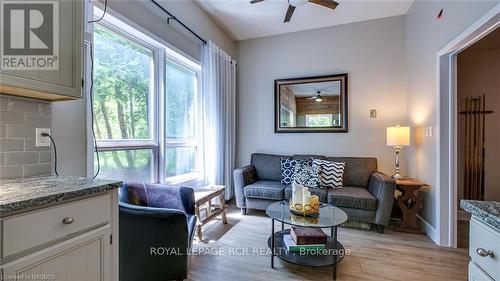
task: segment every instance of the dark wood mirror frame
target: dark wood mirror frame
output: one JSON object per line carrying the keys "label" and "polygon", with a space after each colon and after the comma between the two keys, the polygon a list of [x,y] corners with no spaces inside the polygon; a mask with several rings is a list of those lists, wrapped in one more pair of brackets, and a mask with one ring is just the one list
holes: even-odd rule
{"label": "dark wood mirror frame", "polygon": [[[342,73],[340,74],[334,74],[330,75],[306,77],[283,79],[278,79],[274,81],[275,103],[274,107],[275,113],[275,133],[348,133],[348,73]],[[281,110],[280,93],[282,86],[312,83],[319,82],[329,82],[332,81],[339,81],[340,83],[339,109],[340,117],[340,123],[338,126],[322,127],[280,127],[280,114]]]}

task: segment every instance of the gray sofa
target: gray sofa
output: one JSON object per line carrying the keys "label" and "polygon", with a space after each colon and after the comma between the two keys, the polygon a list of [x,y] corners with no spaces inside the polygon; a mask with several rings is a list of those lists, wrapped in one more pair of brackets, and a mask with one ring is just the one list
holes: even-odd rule
{"label": "gray sofa", "polygon": [[251,164],[234,171],[235,196],[237,205],[245,215],[248,208],[264,210],[269,204],[278,201],[291,199],[291,186],[281,185],[281,169],[280,162],[281,158],[300,159],[314,158],[346,163],[343,180],[343,187],[339,189],[326,189],[310,188],[311,193],[319,196],[320,201],[339,207],[347,213],[350,220],[366,223],[375,224],[379,233],[384,233],[384,227],[388,224],[392,208],[395,188],[395,181],[384,173],[377,171],[377,158],[351,157],[328,157],[317,155],[295,155],[291,156],[254,153],[251,157]]}

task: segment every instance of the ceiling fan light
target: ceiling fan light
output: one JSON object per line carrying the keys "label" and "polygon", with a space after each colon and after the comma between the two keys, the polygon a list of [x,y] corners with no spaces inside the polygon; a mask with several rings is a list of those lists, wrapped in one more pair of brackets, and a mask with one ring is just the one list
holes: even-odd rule
{"label": "ceiling fan light", "polygon": [[289,4],[295,7],[301,6],[306,4],[307,2],[308,4],[308,0],[288,0]]}
{"label": "ceiling fan light", "polygon": [[321,99],[323,98],[319,97],[315,99],[316,102],[320,102],[323,100]]}

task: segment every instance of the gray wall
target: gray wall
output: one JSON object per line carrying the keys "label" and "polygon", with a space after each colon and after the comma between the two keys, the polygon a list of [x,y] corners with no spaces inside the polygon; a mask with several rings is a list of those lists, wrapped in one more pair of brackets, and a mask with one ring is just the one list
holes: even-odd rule
{"label": "gray wall", "polygon": [[51,147],[35,147],[35,128],[51,128],[51,104],[35,100],[13,97],[4,95],[0,95],[0,179],[19,178],[40,175],[52,174],[52,151]]}
{"label": "gray wall", "polygon": [[[430,187],[424,198],[424,209],[422,215],[427,222],[434,227],[436,226],[436,211],[439,207],[436,198],[437,187],[436,182],[436,134],[437,122],[436,115],[440,111],[437,107],[436,72],[436,52],[457,36],[497,4],[499,1],[415,1],[406,16],[406,41],[408,113],[410,124],[417,131],[416,138],[416,145],[409,148],[409,175],[425,181]],[[435,129],[433,136],[425,136],[424,129],[431,126]],[[443,19],[439,20],[434,19],[440,9],[444,10]]]}
{"label": "gray wall", "polygon": [[[66,175],[87,176],[87,146],[85,100],[53,103],[53,133],[58,141],[60,168],[61,174]],[[148,0],[108,0],[109,8],[146,29],[195,59],[201,60],[201,42],[180,27],[178,23],[166,24],[166,16]],[[234,57],[236,53],[236,45],[213,21],[193,0],[175,1],[156,0],[160,3],[193,30],[200,34],[204,39],[213,41],[228,53]]]}
{"label": "gray wall", "polygon": [[[288,34],[248,40],[239,42],[238,58],[237,145],[237,166],[249,164],[250,154],[254,152],[262,152],[286,154],[301,153],[310,153],[334,156],[373,156],[379,158],[379,168],[384,172],[393,173],[393,149],[386,146],[386,127],[407,123],[406,94],[404,16],[393,17]],[[343,72],[349,73],[349,133],[281,134],[274,134],[274,80],[280,78],[320,75]],[[370,119],[370,109],[378,109],[378,119]],[[404,175],[406,171],[405,150],[403,151],[402,166]]]}

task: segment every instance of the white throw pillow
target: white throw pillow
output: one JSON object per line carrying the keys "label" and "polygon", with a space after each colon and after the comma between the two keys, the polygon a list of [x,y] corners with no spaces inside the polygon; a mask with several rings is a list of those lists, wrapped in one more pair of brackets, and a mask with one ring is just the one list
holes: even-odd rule
{"label": "white throw pillow", "polygon": [[317,165],[319,168],[319,176],[321,188],[341,188],[343,185],[343,175],[346,162],[334,162],[325,160],[315,159],[313,161],[313,165]]}

